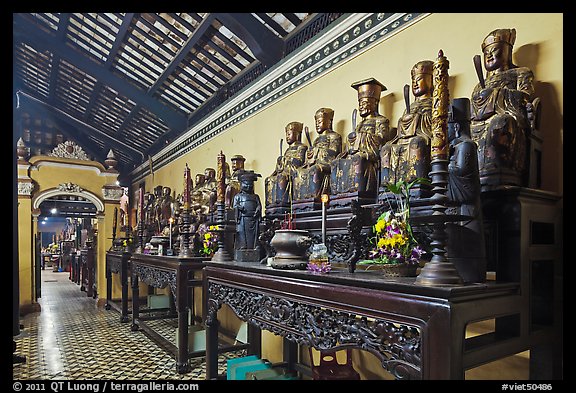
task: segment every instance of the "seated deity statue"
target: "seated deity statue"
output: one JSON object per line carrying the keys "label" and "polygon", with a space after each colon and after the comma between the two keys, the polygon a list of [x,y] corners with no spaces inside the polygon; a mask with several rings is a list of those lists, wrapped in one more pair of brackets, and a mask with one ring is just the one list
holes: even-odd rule
{"label": "seated deity statue", "polygon": [[230,178],[226,186],[225,193],[225,208],[231,208],[234,200],[234,196],[239,193],[241,188],[240,181],[239,177],[244,171],[245,158],[241,155],[235,155],[231,157],[232,166],[231,171]]}
{"label": "seated deity statue", "polygon": [[380,185],[395,183],[400,180],[410,182],[417,178],[428,178],[431,167],[432,111],[433,76],[433,61],[425,60],[415,64],[411,70],[411,89],[415,99],[409,106],[408,88],[405,89],[407,108],[398,122],[396,136],[384,144],[380,151],[381,167]]}
{"label": "seated deity statue", "polygon": [[286,141],[289,146],[281,157],[278,157],[275,169],[271,175],[265,179],[266,207],[277,206],[289,206],[292,196],[293,185],[292,182],[292,174],[293,170],[303,165],[305,161],[307,146],[301,142],[301,138],[303,127],[303,123],[299,122],[291,122],[285,127]]}
{"label": "seated deity statue", "polygon": [[332,195],[352,193],[359,197],[375,198],[377,194],[380,152],[381,146],[392,138],[388,118],[379,114],[378,109],[381,92],[386,90],[385,86],[373,78],[369,78],[350,85],[358,92],[359,113],[362,118],[358,125],[353,124],[354,130],[347,137],[346,147],[331,163],[330,187]]}
{"label": "seated deity statue", "polygon": [[497,29],[487,34],[482,43],[483,63],[487,73],[484,81],[481,69],[477,69],[481,81],[475,87],[471,96],[471,133],[473,141],[478,145],[478,157],[481,183],[483,189],[501,185],[510,185],[525,186],[528,168],[527,152],[531,128],[531,120],[534,116],[533,93],[534,95],[533,73],[529,68],[515,66],[512,61],[512,53],[516,35],[516,29]]}
{"label": "seated deity statue", "polygon": [[309,199],[315,199],[319,201],[322,194],[330,194],[330,184],[331,162],[342,152],[342,139],[339,133],[332,130],[334,111],[329,108],[320,108],[315,115],[315,125],[318,136],[314,141],[311,147],[306,153],[306,160],[303,166],[296,169],[293,175],[294,185],[294,201]]}
{"label": "seated deity statue", "polygon": [[213,168],[206,168],[204,172],[204,180],[202,184],[193,189],[193,193],[196,197],[196,199],[202,207],[202,212],[205,214],[214,212],[216,209],[215,205],[216,201],[217,185],[216,174],[216,170]]}
{"label": "seated deity statue", "polygon": [[205,200],[203,191],[206,178],[204,174],[197,173],[195,177],[195,186],[193,186],[190,192],[191,206],[192,214],[199,217],[208,214],[209,210],[209,201]]}

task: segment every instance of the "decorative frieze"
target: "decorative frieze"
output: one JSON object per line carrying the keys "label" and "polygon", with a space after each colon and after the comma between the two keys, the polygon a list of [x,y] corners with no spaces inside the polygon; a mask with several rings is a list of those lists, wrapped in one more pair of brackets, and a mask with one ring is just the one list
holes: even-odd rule
{"label": "decorative frieze", "polygon": [[144,266],[136,264],[132,264],[132,275],[137,274],[141,281],[156,288],[164,288],[169,284],[172,295],[176,301],[176,271],[172,270],[164,270],[155,268],[148,266]]}
{"label": "decorative frieze", "polygon": [[31,196],[34,190],[35,186],[33,180],[19,179],[17,185],[18,183],[18,195],[21,196]]}
{"label": "decorative frieze", "polygon": [[311,346],[319,350],[327,350],[342,346],[351,346],[371,352],[379,358],[383,367],[399,379],[421,379],[421,353],[422,337],[419,327],[382,319],[374,318],[354,313],[330,309],[319,305],[306,303],[254,292],[213,282],[208,282],[208,306],[206,324],[211,327],[216,320],[216,314],[222,304],[226,304],[243,320],[302,345]]}
{"label": "decorative frieze", "polygon": [[84,191],[79,185],[69,182],[65,183],[62,183],[57,186],[58,191],[69,193],[81,193]]}
{"label": "decorative frieze", "polygon": [[116,201],[120,201],[121,197],[124,195],[124,191],[122,187],[118,186],[113,186],[107,185],[102,188],[102,195],[104,200],[111,201],[109,200]]}
{"label": "decorative frieze", "polygon": [[62,158],[66,158],[91,161],[90,159],[81,147],[72,141],[66,141],[61,143],[54,148],[52,152],[47,155],[50,156],[59,157]]}

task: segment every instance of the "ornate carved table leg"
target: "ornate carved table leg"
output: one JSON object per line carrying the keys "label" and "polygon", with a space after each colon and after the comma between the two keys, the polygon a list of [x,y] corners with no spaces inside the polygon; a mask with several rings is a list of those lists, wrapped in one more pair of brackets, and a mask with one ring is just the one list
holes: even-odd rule
{"label": "ornate carved table leg", "polygon": [[187,272],[179,270],[177,276],[176,294],[175,303],[178,316],[178,346],[177,369],[178,373],[183,374],[191,371],[191,368],[188,362],[188,313],[189,315],[187,297]]}
{"label": "ornate carved table leg", "polygon": [[206,379],[216,379],[218,375],[218,327],[219,323],[217,317],[218,309],[219,307],[218,302],[209,298],[209,290],[205,291],[205,296],[207,308],[205,321],[206,333]]}
{"label": "ornate carved table leg", "polygon": [[121,293],[121,312],[120,323],[126,323],[129,321],[128,312],[128,271],[125,260],[124,262],[123,260],[120,272],[121,286],[122,295]]}
{"label": "ornate carved table leg", "polygon": [[106,311],[111,309],[110,300],[111,302],[112,292],[112,274],[109,266],[108,265],[108,260],[106,263],[106,283],[107,287],[106,292],[106,300],[105,307]]}
{"label": "ornate carved table leg", "polygon": [[139,317],[139,294],[138,277],[136,273],[135,273],[133,268],[131,280],[132,278],[132,320],[131,331],[138,331],[139,327],[137,321]]}

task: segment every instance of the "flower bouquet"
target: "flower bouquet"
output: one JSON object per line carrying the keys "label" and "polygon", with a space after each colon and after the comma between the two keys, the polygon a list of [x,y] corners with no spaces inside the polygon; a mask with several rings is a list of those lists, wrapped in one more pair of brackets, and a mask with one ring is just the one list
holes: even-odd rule
{"label": "flower bouquet", "polygon": [[207,225],[203,223],[198,228],[198,234],[200,238],[201,244],[199,252],[200,254],[205,256],[212,257],[218,249],[218,225]]}
{"label": "flower bouquet", "polygon": [[380,214],[372,229],[374,236],[369,239],[374,247],[369,253],[369,259],[359,261],[357,265],[364,265],[378,266],[388,276],[414,276],[425,251],[421,248],[413,233],[409,220],[410,208],[409,204],[410,188],[415,184],[428,180],[419,178],[411,182],[406,182],[402,180],[387,185],[387,189],[394,195],[396,201],[387,201],[391,209]]}

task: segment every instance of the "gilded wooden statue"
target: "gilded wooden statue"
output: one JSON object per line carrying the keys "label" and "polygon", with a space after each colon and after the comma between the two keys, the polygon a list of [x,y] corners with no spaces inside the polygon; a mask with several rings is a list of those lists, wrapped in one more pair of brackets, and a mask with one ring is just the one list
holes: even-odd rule
{"label": "gilded wooden statue", "polygon": [[409,104],[408,87],[405,91],[406,109],[398,122],[396,137],[385,143],[381,150],[381,184],[395,183],[400,180],[411,181],[418,177],[427,178],[430,171],[432,128],[433,61],[423,60],[415,64],[411,70],[411,90],[415,98],[413,102]]}
{"label": "gilded wooden statue", "polygon": [[318,135],[311,147],[306,153],[306,163],[301,167],[296,169],[293,175],[294,185],[294,201],[310,199],[315,199],[319,201],[322,193],[330,193],[330,183],[331,163],[342,151],[342,137],[336,132],[332,130],[334,111],[329,108],[319,108],[315,114],[315,125]]}
{"label": "gilded wooden statue", "polygon": [[230,178],[226,186],[225,193],[225,204],[226,208],[231,208],[233,203],[234,197],[240,190],[241,186],[239,177],[244,171],[245,158],[241,155],[235,155],[231,157],[232,166],[231,171]]}
{"label": "gilded wooden statue", "polygon": [[358,109],[361,119],[357,125],[353,124],[354,130],[348,134],[345,149],[331,164],[331,177],[330,182],[331,194],[354,194],[358,197],[374,198],[377,194],[380,152],[381,146],[393,137],[389,125],[389,119],[379,113],[378,109],[381,93],[387,88],[374,78],[370,78],[351,84],[358,94]]}
{"label": "gilded wooden statue", "polygon": [[281,157],[278,157],[276,167],[272,174],[265,179],[266,207],[273,206],[289,206],[292,200],[292,193],[293,189],[292,178],[292,172],[303,165],[305,161],[307,148],[301,141],[301,137],[303,129],[303,123],[299,122],[290,122],[285,128],[285,132],[286,140],[289,146]]}
{"label": "gilded wooden statue", "polygon": [[487,73],[485,80],[478,60],[476,66],[480,81],[474,88],[471,98],[472,113],[471,126],[472,139],[477,143],[480,175],[483,189],[501,185],[524,185],[527,174],[527,158],[528,140],[531,129],[530,119],[534,110],[533,102],[534,88],[533,82],[534,74],[528,67],[519,67],[513,64],[512,59],[513,46],[516,38],[516,30],[506,28],[493,30],[484,39],[481,45],[483,56],[483,63]]}

